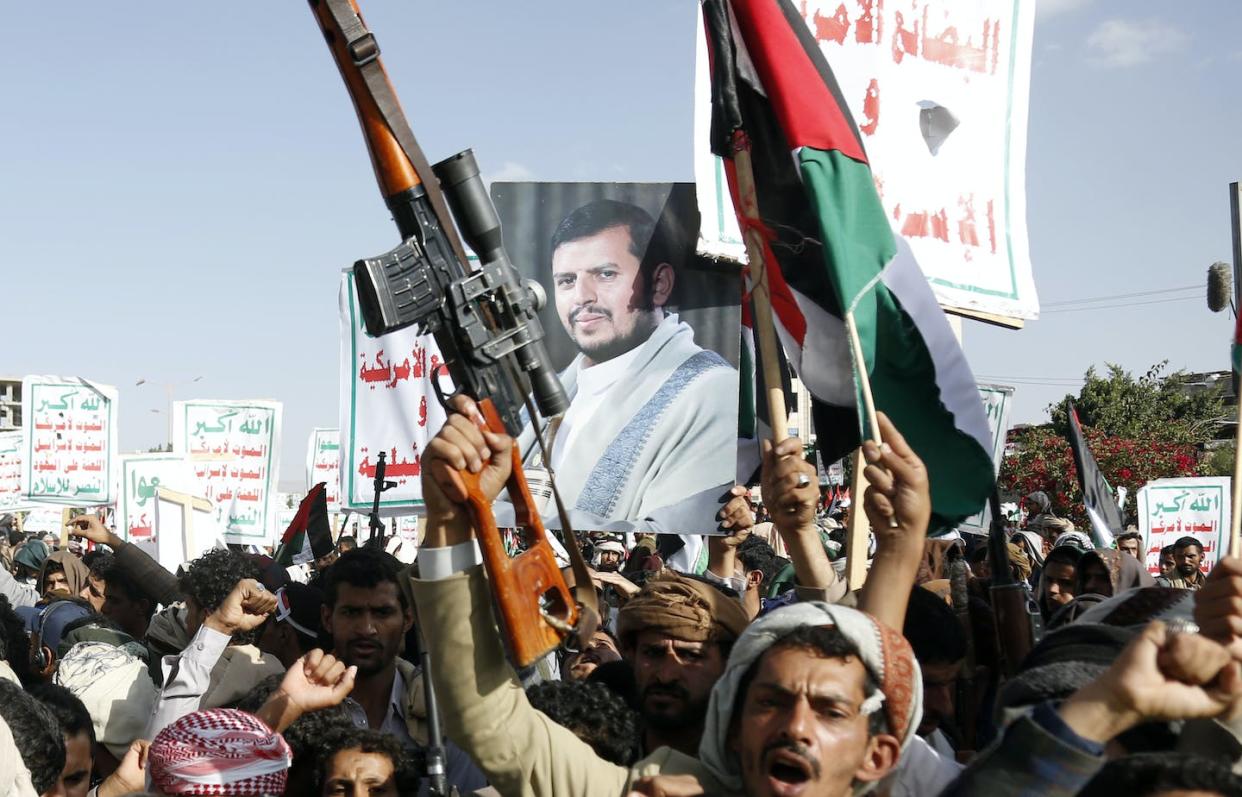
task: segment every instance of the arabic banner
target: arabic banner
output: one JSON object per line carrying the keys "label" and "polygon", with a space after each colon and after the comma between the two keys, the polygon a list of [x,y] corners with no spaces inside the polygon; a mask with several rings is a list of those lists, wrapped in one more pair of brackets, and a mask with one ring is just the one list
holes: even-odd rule
{"label": "arabic banner", "polygon": [[121,489],[117,505],[116,527],[118,535],[126,541],[137,545],[151,556],[158,559],[158,543],[155,535],[157,491],[161,488],[190,493],[196,486],[191,468],[184,455],[168,453],[144,453],[121,456]]}
{"label": "arabic banner", "polygon": [[[1025,170],[1028,101],[1035,2],[1031,0],[805,0],[797,5],[834,74],[860,132],[879,193],[894,230],[906,238],[942,306],[1015,318],[1036,319],[1039,308],[1032,273],[1026,227]],[[700,21],[696,70],[695,171],[703,220],[699,250],[743,262],[745,254],[721,161],[710,152],[710,69]]]}
{"label": "arabic banner", "polygon": [[1137,492],[1137,517],[1144,540],[1145,560],[1148,570],[1153,574],[1159,574],[1159,555],[1162,548],[1172,544],[1180,537],[1189,536],[1197,538],[1203,545],[1202,571],[1207,574],[1226,549],[1231,519],[1230,502],[1231,479],[1226,476],[1159,479],[1149,482]]}
{"label": "arabic banner", "polygon": [[274,503],[281,437],[282,404],[274,401],[231,401],[198,400],[174,402],[174,452],[186,456],[192,468],[195,484],[194,495],[206,497],[213,504],[215,523],[227,543],[265,545],[276,539]]}
{"label": "arabic banner", "polygon": [[22,484],[27,498],[41,502],[87,506],[113,503],[117,480],[117,391],[111,386],[95,384],[78,377],[28,376],[23,378],[22,397],[22,430],[26,447],[22,463]]}
{"label": "arabic banner", "polygon": [[[341,419],[339,435],[340,507],[351,511],[371,512],[378,454],[386,453],[386,479],[397,485],[383,493],[379,511],[385,515],[411,514],[422,507],[421,482],[421,453],[445,420],[445,413],[433,392],[432,377],[444,365],[433,338],[417,334],[412,326],[374,339],[366,333],[351,272],[342,275],[339,299],[341,334]],[[441,380],[442,390],[451,391],[447,377]]]}
{"label": "arabic banner", "polygon": [[[529,423],[518,438],[525,469],[546,527],[562,525],[549,496],[547,472],[553,472],[572,524],[579,529],[719,534],[715,519],[721,496],[734,484],[737,468],[741,276],[734,264],[722,265],[694,253],[700,214],[692,183],[500,183],[490,187],[510,256],[523,277],[542,286],[548,300],[540,315],[549,357],[571,404],[562,417],[539,424],[551,454],[545,459]],[[497,523],[512,523],[512,505],[497,501]]]}
{"label": "arabic banner", "polygon": [[[978,389],[982,399],[992,438],[992,456],[994,464],[994,473],[998,473],[1004,457],[1006,440],[1010,424],[1009,416],[1015,390],[1013,387],[989,384],[979,384]],[[961,529],[981,534],[988,533],[991,520],[990,506],[985,505],[983,510],[960,524]]]}
{"label": "arabic banner", "polygon": [[341,487],[340,468],[340,435],[338,429],[317,428],[312,430],[308,442],[307,465],[307,488],[321,482],[325,483],[326,500],[329,513],[339,512]]}
{"label": "arabic banner", "polygon": [[22,467],[23,435],[21,431],[0,432],[0,513],[15,511],[22,508],[27,504],[22,487]]}

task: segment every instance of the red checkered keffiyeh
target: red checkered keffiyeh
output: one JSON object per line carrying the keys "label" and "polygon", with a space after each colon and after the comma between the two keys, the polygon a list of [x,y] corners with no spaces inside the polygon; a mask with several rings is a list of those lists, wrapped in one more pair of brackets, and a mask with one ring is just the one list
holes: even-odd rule
{"label": "red checkered keffiyeh", "polygon": [[234,709],[196,710],[159,731],[148,752],[151,782],[162,792],[171,795],[273,795],[283,793],[291,760],[291,750],[281,735],[273,731],[254,715]]}

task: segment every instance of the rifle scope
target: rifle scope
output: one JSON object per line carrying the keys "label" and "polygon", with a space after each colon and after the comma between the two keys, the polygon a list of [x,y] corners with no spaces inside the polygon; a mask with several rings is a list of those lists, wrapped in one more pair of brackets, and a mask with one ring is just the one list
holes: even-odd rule
{"label": "rifle scope", "polygon": [[529,377],[534,398],[541,414],[546,416],[556,415],[568,410],[568,400],[557,376],[550,364],[537,315],[546,302],[546,294],[537,283],[522,283],[503,246],[500,221],[482,180],[472,150],[467,149],[432,166],[463,238],[485,267],[496,269],[504,283],[497,288],[505,294],[525,339],[512,351],[519,366]]}

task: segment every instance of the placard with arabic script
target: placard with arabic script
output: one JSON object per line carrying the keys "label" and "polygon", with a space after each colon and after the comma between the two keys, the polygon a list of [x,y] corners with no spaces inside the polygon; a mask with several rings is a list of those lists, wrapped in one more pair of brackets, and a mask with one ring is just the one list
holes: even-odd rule
{"label": "placard with arabic script", "polygon": [[205,497],[213,503],[216,523],[228,543],[263,545],[276,537],[274,503],[281,437],[282,403],[273,401],[226,401],[198,400],[176,402],[174,410],[174,452],[188,456],[197,486],[194,494]]}
{"label": "placard with arabic script", "polygon": [[162,453],[124,454],[121,458],[121,489],[117,504],[116,527],[118,536],[130,543],[137,545],[155,559],[159,553],[155,536],[157,491],[160,487],[191,494],[197,486],[186,457],[180,454]]}
{"label": "placard with arabic script", "polygon": [[[386,480],[397,484],[382,494],[380,512],[386,515],[412,514],[422,508],[421,477],[421,456],[429,441],[445,422],[445,412],[432,391],[432,376],[444,366],[434,339],[409,327],[378,337],[368,336],[360,310],[351,271],[342,275],[339,298],[341,340],[340,463],[342,508],[358,512],[371,511],[378,454],[384,452],[386,460]],[[447,374],[442,380],[443,389],[450,390]]]}
{"label": "placard with arabic script", "polygon": [[0,512],[9,512],[23,507],[28,502],[24,497],[22,487],[22,465],[23,435],[21,431],[0,432]]}
{"label": "placard with arabic script", "polygon": [[1159,574],[1159,557],[1161,549],[1182,537],[1195,537],[1203,546],[1202,570],[1208,573],[1224,553],[1231,521],[1230,499],[1231,495],[1231,479],[1227,477],[1191,477],[1152,480],[1139,490],[1136,498],[1139,529],[1144,539],[1145,563],[1152,574]]}
{"label": "placard with arabic script", "polygon": [[325,483],[326,500],[329,513],[340,512],[340,439],[339,428],[314,428],[309,436],[307,458],[307,483],[308,489],[321,482]]}
{"label": "placard with arabic script", "polygon": [[117,477],[117,391],[113,387],[89,382],[79,377],[27,376],[23,378],[22,407],[23,431],[26,448],[22,468],[22,482],[26,497],[35,501],[83,506],[113,503]]}

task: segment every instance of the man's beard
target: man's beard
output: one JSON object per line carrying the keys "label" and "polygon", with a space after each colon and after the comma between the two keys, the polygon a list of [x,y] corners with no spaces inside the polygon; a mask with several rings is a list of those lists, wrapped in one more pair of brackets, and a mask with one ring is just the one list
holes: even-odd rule
{"label": "man's beard", "polygon": [[[663,731],[672,731],[698,727],[704,722],[708,707],[706,701],[694,702],[683,688],[675,684],[654,684],[643,690],[640,706],[643,719],[647,726]],[[676,697],[682,702],[682,708],[678,713],[657,712],[649,711],[647,707],[647,696],[662,693]]]}
{"label": "man's beard", "polygon": [[1177,565],[1177,569],[1180,575],[1186,578],[1192,577],[1194,573],[1198,571],[1198,567],[1188,563],[1186,564]]}
{"label": "man's beard", "polygon": [[579,314],[586,312],[604,317],[611,323],[614,319],[613,314],[604,308],[589,305],[573,309],[568,318],[570,336],[580,351],[594,363],[605,362],[620,356],[645,343],[659,323],[659,319],[653,319],[652,323],[637,323],[634,329],[626,333],[618,333],[609,340],[595,342],[580,338],[575,330],[575,322]]}

